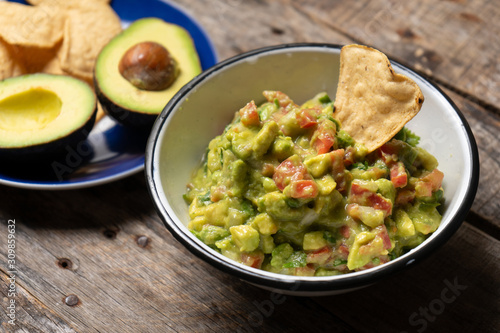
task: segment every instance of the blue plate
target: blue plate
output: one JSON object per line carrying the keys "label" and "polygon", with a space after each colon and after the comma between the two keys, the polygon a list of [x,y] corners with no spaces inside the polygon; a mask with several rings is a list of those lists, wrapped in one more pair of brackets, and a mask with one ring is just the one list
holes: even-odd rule
{"label": "blue plate", "polygon": [[[23,188],[52,190],[75,189],[99,185],[120,179],[143,170],[148,133],[134,131],[116,123],[108,117],[104,117],[92,130],[86,142],[72,150],[68,148],[67,154],[58,161],[53,161],[49,166],[33,165],[11,166],[1,163],[0,168],[0,184]],[[205,70],[217,63],[217,57],[215,49],[203,28],[189,15],[176,5],[163,0],[112,0],[111,6],[121,18],[124,26],[138,19],[145,17],[157,17],[169,22],[182,26],[188,31],[193,39],[200,59],[202,70]],[[26,3],[23,0],[13,2]]]}

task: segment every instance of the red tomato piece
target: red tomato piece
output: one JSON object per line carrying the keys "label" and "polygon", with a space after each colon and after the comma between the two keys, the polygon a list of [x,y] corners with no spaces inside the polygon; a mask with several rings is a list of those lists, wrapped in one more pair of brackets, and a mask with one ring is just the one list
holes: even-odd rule
{"label": "red tomato piece", "polygon": [[253,100],[252,102],[247,103],[243,108],[239,110],[239,113],[241,118],[241,122],[246,126],[256,126],[260,124],[260,120],[259,115],[257,111],[257,107]]}
{"label": "red tomato piece", "polygon": [[333,252],[331,247],[327,246],[326,246],[322,248],[308,253],[307,256],[307,260],[306,258],[307,263],[311,263],[320,265],[324,265],[330,258]]}
{"label": "red tomato piece", "polygon": [[347,245],[343,243],[339,246],[338,251],[341,254],[343,254],[347,256],[349,253],[349,249]]}
{"label": "red tomato piece", "polygon": [[295,275],[302,276],[314,276],[315,272],[315,270],[314,265],[310,264],[305,265],[307,266],[301,267],[296,267],[295,270]]}
{"label": "red tomato piece", "polygon": [[384,162],[386,165],[391,166],[394,162],[398,160],[397,154],[399,153],[400,147],[399,145],[392,143],[394,142],[389,141],[382,146],[377,150],[378,154]]}
{"label": "red tomato piece", "polygon": [[317,117],[319,114],[320,110],[313,108],[309,108],[311,109],[303,109],[299,110],[296,114],[296,118],[301,128],[308,128],[313,126],[317,124]]}
{"label": "red tomato piece", "polygon": [[396,198],[395,203],[398,205],[403,205],[413,201],[415,197],[415,190],[412,190],[406,189],[404,190],[399,190],[396,196]]}
{"label": "red tomato piece", "polygon": [[246,253],[242,253],[241,256],[241,262],[247,266],[255,268],[260,269],[263,261],[264,259],[264,255],[263,253],[259,251],[259,252]]}
{"label": "red tomato piece", "polygon": [[383,241],[384,249],[390,249],[392,246],[391,242],[386,226],[383,224],[379,226],[374,229],[377,230],[377,237],[381,237]]}
{"label": "red tomato piece", "polygon": [[297,155],[293,155],[287,159],[282,162],[276,167],[274,171],[273,178],[278,188],[282,191],[286,186],[290,184],[292,180],[299,180],[306,179],[310,178],[310,177],[305,166]]}
{"label": "red tomato piece", "polygon": [[416,182],[415,189],[415,195],[418,197],[428,197],[432,196],[432,192],[436,191],[441,187],[443,178],[444,178],[444,174],[440,171],[438,169],[434,169],[433,171],[424,176],[418,181]]}
{"label": "red tomato piece", "polygon": [[313,146],[316,150],[318,154],[322,154],[327,153],[331,150],[335,143],[335,139],[336,129],[335,124],[329,120],[325,120],[320,123],[311,140]]}
{"label": "red tomato piece", "polygon": [[280,91],[264,91],[263,94],[265,98],[266,98],[268,102],[274,103],[275,100],[277,100],[280,106],[281,107],[285,108],[290,105],[294,105],[295,103],[291,100],[289,96]]}
{"label": "red tomato piece", "polygon": [[422,178],[423,181],[428,182],[430,183],[433,191],[437,190],[441,187],[443,178],[444,178],[444,174],[440,171],[438,169],[434,169],[433,171]]}
{"label": "red tomato piece", "polygon": [[330,154],[332,158],[332,169],[331,173],[337,185],[336,189],[341,192],[345,191],[348,183],[346,177],[344,159],[345,154],[344,149],[338,149],[331,152]]}
{"label": "red tomato piece", "polygon": [[395,188],[399,188],[404,187],[407,185],[408,178],[404,164],[402,162],[398,162],[398,163],[392,165],[391,169],[390,170],[390,178]]}
{"label": "red tomato piece", "polygon": [[377,193],[371,191],[363,187],[358,184],[353,182],[351,186],[351,190],[349,196],[349,202],[358,204],[362,206],[368,206],[383,211],[385,217],[389,216],[392,212],[392,205],[391,201],[385,198],[381,195]]}
{"label": "red tomato piece", "polygon": [[350,236],[350,229],[347,225],[343,225],[340,229],[340,234],[345,238],[349,238]]}
{"label": "red tomato piece", "polygon": [[355,148],[351,146],[348,146],[345,151],[343,160],[345,168],[351,165],[355,162]]}
{"label": "red tomato piece", "polygon": [[293,180],[290,184],[290,194],[289,192],[290,197],[300,199],[315,198],[318,194],[318,186],[314,180]]}

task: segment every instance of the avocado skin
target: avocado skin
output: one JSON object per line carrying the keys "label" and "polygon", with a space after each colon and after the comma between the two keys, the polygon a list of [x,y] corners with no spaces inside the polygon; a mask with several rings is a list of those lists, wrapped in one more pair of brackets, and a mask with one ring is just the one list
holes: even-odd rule
{"label": "avocado skin", "polygon": [[0,148],[0,159],[9,160],[9,163],[21,163],[32,162],[43,163],[50,162],[67,153],[66,147],[74,148],[76,146],[87,138],[95,123],[97,108],[97,104],[91,117],[79,128],[64,137],[48,142],[41,144],[23,147],[7,148]]}
{"label": "avocado skin", "polygon": [[138,112],[118,105],[116,104],[102,92],[94,74],[94,84],[96,95],[102,108],[106,114],[113,118],[114,120],[123,125],[142,129],[147,130],[151,129],[155,121],[159,114],[150,114]]}

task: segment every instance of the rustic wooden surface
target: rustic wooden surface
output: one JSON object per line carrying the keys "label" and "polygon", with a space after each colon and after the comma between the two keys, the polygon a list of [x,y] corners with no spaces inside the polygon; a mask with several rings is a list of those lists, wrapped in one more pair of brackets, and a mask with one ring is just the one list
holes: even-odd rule
{"label": "rustic wooden surface", "polygon": [[[395,59],[418,70],[440,85],[464,113],[476,138],[480,150],[481,176],[477,197],[465,222],[451,240],[426,261],[383,282],[349,294],[316,298],[283,296],[276,300],[271,294],[218,271],[190,254],[169,234],[154,211],[142,172],[111,184],[81,190],[49,192],[0,187],[0,285],[2,330],[9,332],[377,332],[500,332],[500,150],[500,63],[500,7],[495,0],[404,1],[386,0],[341,1],[323,0],[175,0],[201,23],[213,40],[221,60],[244,51],[264,46],[292,42],[364,43],[376,47]],[[16,325],[8,324],[7,222],[10,218],[16,221],[17,266]]]}

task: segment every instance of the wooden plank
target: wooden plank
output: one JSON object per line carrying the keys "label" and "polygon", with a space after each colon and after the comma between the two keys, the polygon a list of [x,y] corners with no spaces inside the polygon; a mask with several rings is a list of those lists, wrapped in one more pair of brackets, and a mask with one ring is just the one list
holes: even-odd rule
{"label": "wooden plank", "polygon": [[[312,323],[318,330],[345,331],[367,329],[373,325],[383,328],[413,331],[421,325],[421,316],[409,318],[422,307],[432,305],[433,312],[439,313],[434,323],[429,320],[429,331],[446,332],[443,328],[476,327],[483,332],[491,332],[498,325],[500,292],[495,282],[500,270],[498,259],[500,243],[465,223],[453,240],[427,261],[395,277],[371,287],[350,294],[316,299],[290,297],[276,298],[271,293],[256,288],[220,272],[196,258],[178,244],[153,214],[137,219],[142,209],[151,208],[139,175],[111,185],[101,187],[98,195],[92,190],[44,193],[54,204],[54,211],[45,213],[38,220],[29,212],[16,211],[17,230],[19,271],[19,284],[77,331],[131,331],[152,330],[193,331],[256,331],[261,329],[268,332],[289,331],[294,332],[307,331]],[[436,300],[450,283],[468,287],[453,302],[447,303],[443,310]],[[82,199],[88,205],[72,212],[71,228],[60,228],[60,222],[66,218],[58,212],[64,205],[70,205],[76,199]],[[2,203],[9,198],[33,200],[41,193],[10,189],[1,194]],[[68,307],[63,300],[70,293],[79,297],[79,306]],[[112,200],[109,196],[123,188],[136,188],[119,199]],[[93,212],[107,199],[115,204],[105,208],[106,212],[79,214],[84,211]],[[150,238],[145,248],[137,243],[138,235]],[[109,224],[102,216],[115,216],[121,222]],[[72,262],[65,269],[61,267],[60,258],[65,258]],[[6,267],[4,249],[0,249],[1,267]],[[494,316],[490,317],[483,311],[484,304],[488,304]],[[86,227],[89,218],[103,223]],[[6,236],[4,227],[0,233],[0,240]],[[35,204],[33,208],[38,211],[43,204]],[[45,221],[36,226],[35,221]]]}
{"label": "wooden plank", "polygon": [[399,61],[424,72],[445,84],[456,88],[467,95],[475,97],[498,111],[500,103],[500,70],[498,59],[500,48],[500,8],[495,0],[457,1],[396,1],[392,0],[378,1],[337,1],[323,0],[317,1],[305,0],[293,1],[286,1],[299,11],[306,13],[311,19],[327,28],[340,32],[360,43],[374,46],[391,55]]}
{"label": "wooden plank", "polygon": [[[156,331],[192,332],[211,331],[245,332],[260,328],[266,331],[286,330],[292,332],[308,331],[311,320],[320,324],[318,328],[336,332],[350,331],[350,327],[342,323],[334,314],[322,313],[292,298],[274,298],[268,293],[218,271],[195,257],[182,247],[167,231],[155,213],[146,189],[143,175],[139,174],[122,181],[92,189],[58,192],[44,192],[5,188],[0,192],[1,216],[7,216],[16,220],[18,284],[79,332],[119,332]],[[63,300],[69,295],[77,295],[77,306],[68,306]],[[3,245],[0,249],[0,267],[6,267],[6,249]],[[304,317],[290,320],[289,313],[303,313]],[[6,227],[0,228],[0,239],[7,239]],[[20,202],[30,203],[31,209],[24,209]]]}
{"label": "wooden plank", "polygon": [[202,24],[214,41],[221,59],[255,48],[269,45],[294,42],[325,42],[342,44],[356,42],[374,46],[402,63],[415,68],[431,76],[443,84],[457,89],[462,93],[477,99],[498,112],[500,103],[500,68],[497,63],[500,50],[500,22],[497,18],[500,14],[500,7],[495,0],[467,1],[463,0],[435,1],[429,0],[416,2],[387,0],[373,1],[287,0],[274,1],[264,0],[259,1],[223,0],[215,2],[206,0],[176,0]]}
{"label": "wooden plank", "polygon": [[201,0],[177,0],[177,2],[199,21],[213,41],[221,60],[243,52],[266,46],[297,42],[327,42],[337,44],[349,43],[350,39],[344,35],[331,29],[325,29],[324,25],[318,24],[302,12],[297,10],[286,1],[253,0],[249,1],[241,0],[223,0],[219,1]]}
{"label": "wooden plank", "polygon": [[[474,213],[483,219],[483,222],[495,227],[497,236],[500,229],[500,189],[499,174],[495,171],[500,169],[500,135],[500,116],[490,112],[463,97],[448,90],[444,91],[450,96],[460,109],[468,121],[477,143],[479,151],[480,165],[480,178],[478,190],[472,209]],[[491,228],[487,225],[486,228]]]}
{"label": "wooden plank", "polygon": [[500,251],[500,241],[492,238],[468,224],[464,224],[446,245],[425,261],[393,277],[367,288],[348,294],[331,297],[318,298],[311,300],[327,309],[355,327],[358,331],[373,331],[374,326],[378,332],[477,332],[497,332],[500,327],[500,288],[498,282],[500,271],[500,262],[498,258]]}
{"label": "wooden plank", "polygon": [[[2,298],[2,305],[1,309],[2,317],[2,327],[5,332],[64,332],[68,333],[75,332],[75,330],[51,310],[45,306],[28,292],[27,290],[18,284],[10,287],[11,283],[16,283],[16,275],[12,273],[8,273],[0,271],[0,284],[2,287],[0,290],[0,295]],[[8,286],[6,289],[2,286]]]}

